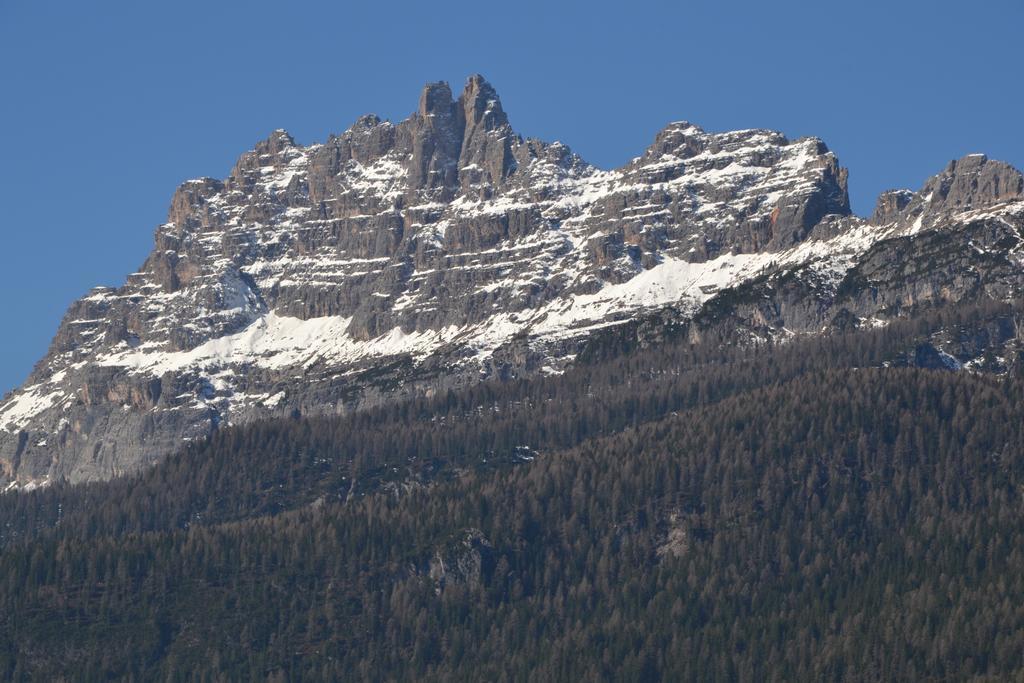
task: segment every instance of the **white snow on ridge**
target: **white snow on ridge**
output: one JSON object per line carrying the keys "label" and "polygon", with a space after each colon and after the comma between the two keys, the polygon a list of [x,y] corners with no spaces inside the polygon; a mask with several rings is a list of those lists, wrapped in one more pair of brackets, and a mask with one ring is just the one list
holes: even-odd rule
{"label": "white snow on ridge", "polygon": [[408,353],[417,356],[425,355],[453,333],[453,328],[407,334],[396,328],[387,334],[366,342],[353,339],[346,331],[352,319],[338,316],[319,317],[305,320],[270,312],[240,332],[211,340],[189,351],[167,351],[156,345],[143,345],[133,349],[121,344],[116,352],[96,358],[96,364],[123,368],[156,375],[188,369],[212,369],[234,364],[249,364],[273,370],[310,365],[320,360],[341,364],[367,357],[382,357]]}
{"label": "white snow on ridge", "polygon": [[[541,338],[569,336],[607,321],[608,316],[683,301],[695,307],[719,290],[754,274],[768,262],[768,255],[727,255],[697,265],[671,258],[621,284],[607,285],[596,293],[559,299],[539,309],[518,314],[499,314],[479,324],[405,333],[398,327],[381,336],[364,342],[347,334],[351,318],[336,316],[301,319],[269,312],[238,333],[216,338],[188,351],[168,351],[159,344],[146,344],[133,348],[124,343],[93,361],[98,365],[125,368],[133,372],[156,376],[190,369],[210,374],[232,365],[251,365],[270,370],[306,367],[318,362],[340,366],[366,358],[411,355],[418,360],[452,342],[474,350],[478,359],[488,356],[495,348],[522,331]],[[56,397],[23,394],[2,413],[33,414],[51,405]]]}
{"label": "white snow on ridge", "polygon": [[640,309],[653,308],[674,303],[681,303],[693,310],[720,290],[749,278],[770,262],[771,254],[727,254],[703,263],[690,263],[684,260],[668,259],[622,283],[606,285],[595,294],[575,295],[567,299],[556,301],[538,312],[538,323],[529,330],[540,337],[560,337],[590,323],[602,321],[614,313],[633,313]]}
{"label": "white snow on ridge", "polygon": [[58,401],[66,396],[64,391],[46,391],[46,385],[38,384],[26,388],[14,394],[8,402],[0,411],[0,429],[15,431],[23,427],[36,415],[54,406]]}

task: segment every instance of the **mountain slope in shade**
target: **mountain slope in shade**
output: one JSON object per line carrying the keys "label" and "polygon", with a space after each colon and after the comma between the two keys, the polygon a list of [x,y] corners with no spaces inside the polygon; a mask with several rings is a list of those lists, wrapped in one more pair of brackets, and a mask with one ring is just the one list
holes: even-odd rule
{"label": "mountain slope in shade", "polygon": [[[1024,282],[1020,241],[1024,222],[1024,180],[1016,169],[976,154],[952,163],[919,191],[885,192],[870,220],[850,214],[845,171],[822,141],[761,130],[709,133],[688,122],[669,124],[642,155],[618,170],[591,167],[564,145],[522,138],[513,131],[495,90],[480,76],[472,76],[457,99],[444,82],[425,86],[416,112],[397,125],[366,115],[341,135],[304,148],[280,130],[241,157],[228,178],[189,180],[178,189],[146,263],[119,288],[97,288],[70,307],[49,350],[24,385],[0,403],[0,467],[8,487],[105,478],[140,468],[222,425],[284,415],[335,412],[490,378],[561,370],[596,340],[616,336],[631,343],[650,343],[670,329],[700,343],[712,330],[744,344],[886,322],[921,307],[941,302],[1015,298]],[[1018,332],[1000,330],[1001,344]]]}

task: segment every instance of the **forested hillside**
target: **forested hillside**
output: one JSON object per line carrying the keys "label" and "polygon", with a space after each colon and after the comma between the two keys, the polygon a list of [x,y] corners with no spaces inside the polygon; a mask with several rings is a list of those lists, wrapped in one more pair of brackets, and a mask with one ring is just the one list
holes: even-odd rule
{"label": "forested hillside", "polygon": [[226,429],[133,478],[0,496],[0,677],[31,680],[1009,680],[1024,676],[1024,380],[1017,357],[988,358],[999,374],[931,368],[936,336],[1020,316],[1017,305],[943,309],[877,329],[761,347],[693,346],[681,338],[639,349],[605,337],[563,375],[481,386],[335,418],[291,419]]}

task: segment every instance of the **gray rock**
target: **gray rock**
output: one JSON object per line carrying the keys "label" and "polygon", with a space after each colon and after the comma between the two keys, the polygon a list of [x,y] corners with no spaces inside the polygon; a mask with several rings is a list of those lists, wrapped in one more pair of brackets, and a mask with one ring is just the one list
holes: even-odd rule
{"label": "gray rock", "polygon": [[631,335],[648,344],[681,332],[694,342],[729,337],[742,343],[876,324],[934,303],[1008,298],[1021,293],[1020,232],[1024,226],[1021,175],[1009,166],[975,156],[955,162],[916,193],[886,193],[869,222],[850,215],[846,172],[822,141],[761,130],[711,133],[685,121],[666,126],[644,153],[618,170],[592,168],[563,144],[519,137],[513,130],[496,92],[481,76],[472,76],[457,99],[444,82],[425,86],[415,113],[397,125],[369,114],[322,144],[302,146],[280,129],[240,157],[226,180],[189,180],[177,190],[144,265],[118,288],[96,288],[69,308],[46,355],[23,386],[0,403],[0,470],[4,479],[21,485],[106,478],[142,468],[223,425],[293,414],[338,413],[480,381],[562,370],[599,334]]}

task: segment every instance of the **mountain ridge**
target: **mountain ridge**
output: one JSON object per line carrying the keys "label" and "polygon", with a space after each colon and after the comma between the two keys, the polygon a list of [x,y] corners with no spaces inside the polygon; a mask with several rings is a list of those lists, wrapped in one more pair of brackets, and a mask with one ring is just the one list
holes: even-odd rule
{"label": "mountain ridge", "polygon": [[[188,180],[177,189],[146,263],[119,288],[98,288],[71,306],[48,352],[25,384],[0,404],[0,467],[9,487],[106,478],[146,466],[222,425],[291,414],[331,413],[490,378],[560,371],[582,351],[596,331],[632,330],[625,323],[655,315],[699,342],[711,325],[729,329],[738,343],[755,343],[855,325],[881,325],[917,306],[960,300],[1013,298],[1022,286],[1020,239],[1024,218],[1024,181],[1013,167],[974,154],[953,162],[917,191],[887,191],[867,220],[851,214],[845,169],[822,141],[756,129],[711,134],[685,121],[667,125],[642,155],[610,172],[592,167],[561,143],[548,143],[515,135],[493,86],[475,74],[456,99],[446,82],[426,85],[415,113],[397,125],[368,114],[325,143],[302,146],[280,129],[239,157],[228,178]],[[646,326],[643,343],[662,334]]]}

